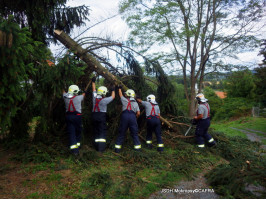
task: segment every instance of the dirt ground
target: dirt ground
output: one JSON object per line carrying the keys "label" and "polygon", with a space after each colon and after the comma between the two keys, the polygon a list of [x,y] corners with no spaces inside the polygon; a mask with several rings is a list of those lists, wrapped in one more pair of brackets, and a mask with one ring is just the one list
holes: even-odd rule
{"label": "dirt ground", "polygon": [[[42,191],[42,193],[47,193],[48,195],[51,190],[52,185],[45,181],[41,182],[36,180],[45,179],[45,177],[48,177],[51,172],[47,170],[38,171],[34,172],[34,173],[28,170],[35,164],[28,164],[25,166],[18,162],[13,161],[10,159],[15,153],[6,151],[0,146],[0,199],[25,199],[29,195],[33,193],[38,193],[38,191]],[[61,170],[54,173],[59,173],[62,177],[61,181],[63,181],[66,186],[70,183],[73,176],[71,170]]]}

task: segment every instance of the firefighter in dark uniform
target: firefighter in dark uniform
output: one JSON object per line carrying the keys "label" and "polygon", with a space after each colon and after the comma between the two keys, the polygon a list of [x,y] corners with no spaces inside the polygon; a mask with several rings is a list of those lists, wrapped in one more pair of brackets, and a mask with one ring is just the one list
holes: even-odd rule
{"label": "firefighter in dark uniform", "polygon": [[63,98],[65,103],[66,113],[66,117],[67,131],[69,136],[69,140],[70,150],[75,156],[79,155],[79,151],[81,138],[82,128],[82,112],[81,103],[84,99],[85,93],[78,95],[79,91],[80,91],[78,86],[76,85],[71,85],[68,90],[67,94],[63,89]]}
{"label": "firefighter in dark uniform", "polygon": [[161,123],[159,117],[160,119],[160,110],[158,104],[155,100],[155,96],[151,94],[152,95],[147,96],[147,101],[142,101],[141,99],[137,98],[137,101],[142,104],[145,108],[147,123],[147,130],[146,143],[148,147],[148,148],[152,148],[152,134],[154,131],[157,139],[157,151],[162,152],[164,148],[164,146],[161,135]]}
{"label": "firefighter in dark uniform", "polygon": [[198,105],[197,114],[194,118],[194,121],[195,119],[197,125],[195,133],[196,137],[196,142],[198,147],[200,148],[204,148],[205,146],[205,141],[206,141],[208,146],[213,146],[216,144],[214,140],[210,134],[208,133],[208,129],[210,125],[210,107],[208,103],[207,104],[208,99],[206,99],[202,93],[201,93],[196,96],[196,100],[198,101]]}
{"label": "firefighter in dark uniform", "polygon": [[102,152],[105,150],[106,146],[106,129],[107,131],[106,121],[107,105],[111,102],[112,102],[115,97],[115,94],[113,86],[110,90],[111,90],[111,96],[107,97],[105,97],[108,91],[106,87],[105,86],[101,86],[97,89],[97,93],[96,91],[95,82],[96,78],[94,76],[92,80],[93,99],[93,103],[92,118],[94,130],[94,144],[97,151]]}
{"label": "firefighter in dark uniform", "polygon": [[141,150],[141,144],[139,140],[138,134],[138,130],[137,117],[139,117],[140,113],[139,107],[134,97],[135,97],[135,93],[132,89],[128,89],[125,93],[125,98],[122,93],[121,86],[119,86],[119,95],[121,99],[122,105],[122,112],[120,121],[119,132],[115,145],[115,152],[118,153],[121,151],[122,145],[125,138],[127,129],[129,128],[132,138],[133,138],[134,148],[137,151]]}

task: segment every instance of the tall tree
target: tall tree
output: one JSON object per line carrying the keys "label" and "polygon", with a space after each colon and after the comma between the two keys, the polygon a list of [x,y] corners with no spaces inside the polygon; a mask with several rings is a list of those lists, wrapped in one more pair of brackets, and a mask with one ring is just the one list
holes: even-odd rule
{"label": "tall tree", "polygon": [[74,26],[80,26],[85,23],[86,20],[88,20],[89,9],[87,6],[71,7],[65,7],[67,0],[7,0],[0,0],[0,13],[5,19],[10,15],[14,16],[15,21],[23,27],[29,27],[32,34],[33,39],[36,40],[48,43],[48,39],[53,39],[53,30],[57,28],[63,30],[67,33],[70,33]]}
{"label": "tall tree", "polygon": [[266,40],[263,40],[261,44],[261,48],[259,52],[259,55],[262,55],[263,57],[262,63],[260,64],[259,65],[263,67],[266,67]]}
{"label": "tall tree", "polygon": [[260,106],[265,107],[266,105],[266,69],[266,40],[264,39],[261,44],[261,48],[259,52],[259,55],[262,55],[263,57],[262,63],[260,63],[258,68],[255,68],[255,74],[256,80],[255,78],[255,83],[257,87],[256,88],[256,93],[258,102],[262,103],[262,105]]}
{"label": "tall tree", "polygon": [[[258,40],[252,35],[252,31],[257,28],[255,25],[262,17],[265,1],[261,0],[252,0],[248,1],[234,0],[160,0],[153,1],[144,0],[122,0],[120,4],[120,12],[123,14],[126,21],[132,30],[130,40],[132,44],[141,47],[147,56],[159,59],[169,71],[176,72],[180,70],[183,74],[186,98],[189,103],[189,113],[191,117],[194,113],[195,109],[195,98],[196,84],[199,83],[199,93],[202,89],[202,84],[205,74],[214,71],[226,68],[221,59],[224,56],[235,57],[236,53],[244,49],[249,50],[254,47]],[[188,86],[190,81],[190,89]]]}
{"label": "tall tree", "polygon": [[226,83],[225,88],[227,92],[227,96],[230,97],[239,97],[248,98],[250,101],[254,99],[255,95],[256,86],[255,83],[255,78],[253,74],[249,70],[245,70],[243,71],[238,71],[234,72],[226,79]]}

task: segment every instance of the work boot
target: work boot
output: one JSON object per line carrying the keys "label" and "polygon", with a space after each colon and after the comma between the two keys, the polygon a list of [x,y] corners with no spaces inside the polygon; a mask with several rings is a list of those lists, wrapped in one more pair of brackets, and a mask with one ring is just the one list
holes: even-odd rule
{"label": "work boot", "polygon": [[79,153],[77,152],[75,152],[73,153],[74,157],[78,157],[79,155]]}
{"label": "work boot", "polygon": [[201,146],[197,145],[196,147],[196,151],[199,153],[202,153],[206,151],[206,149],[205,145],[203,146],[199,145]]}
{"label": "work boot", "polygon": [[115,148],[115,153],[120,153],[121,151],[121,149],[119,149]]}
{"label": "work boot", "polygon": [[209,146],[207,147],[215,147],[216,146],[216,142],[214,141],[211,143],[206,144]]}
{"label": "work boot", "polygon": [[72,149],[71,152],[71,154],[75,157],[79,156],[79,149],[77,147],[76,149]]}
{"label": "work boot", "polygon": [[153,147],[153,145],[151,144],[147,144],[147,148],[150,149],[154,148]]}
{"label": "work boot", "polygon": [[164,151],[162,150],[158,150],[157,149],[158,153],[162,154]]}

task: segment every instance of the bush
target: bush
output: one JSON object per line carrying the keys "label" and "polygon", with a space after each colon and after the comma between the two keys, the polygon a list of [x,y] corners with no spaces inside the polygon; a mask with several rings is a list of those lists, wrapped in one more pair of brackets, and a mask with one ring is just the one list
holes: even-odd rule
{"label": "bush", "polygon": [[255,97],[255,89],[256,91],[255,79],[254,75],[248,70],[243,70],[245,71],[240,71],[234,72],[227,78],[225,87],[227,92],[227,96],[230,97],[241,97],[245,98],[254,99]]}
{"label": "bush", "polygon": [[252,142],[245,138],[237,137],[227,137],[221,133],[212,133],[212,135],[218,144],[216,148],[212,151],[217,155],[219,155],[228,161],[228,163],[219,165],[209,172],[208,172],[206,176],[209,184],[214,188],[216,193],[223,196],[221,198],[259,198],[265,198],[265,192],[258,192],[258,194],[254,194],[247,189],[247,185],[256,185],[262,188],[265,188],[265,172],[266,161],[264,157],[260,153],[260,144],[256,142]]}
{"label": "bush", "polygon": [[221,120],[227,120],[233,117],[239,117],[246,116],[250,114],[253,103],[249,101],[245,98],[240,97],[236,98],[228,98],[228,97],[224,99],[224,102],[217,111],[213,119],[216,121]]}

